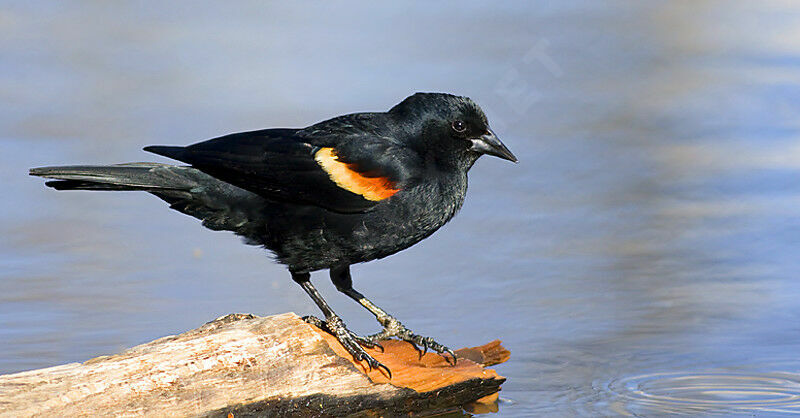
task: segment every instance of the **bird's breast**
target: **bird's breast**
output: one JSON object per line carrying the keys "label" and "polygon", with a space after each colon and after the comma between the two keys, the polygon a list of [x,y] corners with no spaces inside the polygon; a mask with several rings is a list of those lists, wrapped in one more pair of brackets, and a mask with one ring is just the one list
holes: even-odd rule
{"label": "bird's breast", "polygon": [[354,241],[360,241],[362,247],[372,253],[378,254],[376,258],[392,254],[408,247],[426,238],[446,223],[456,214],[463,204],[467,186],[466,175],[462,179],[447,179],[450,181],[435,181],[421,182],[408,189],[401,191],[365,214],[362,222],[353,232]]}
{"label": "bird's breast", "polygon": [[332,212],[322,208],[308,206],[297,210],[273,210],[272,222],[268,222],[268,234],[275,238],[269,248],[276,252],[279,260],[297,271],[310,271],[328,268],[343,264],[352,264],[382,258],[407,248],[429,236],[450,220],[463,205],[467,184],[465,175],[460,178],[419,182],[409,187],[401,188],[399,192],[382,201],[366,212],[349,214]]}

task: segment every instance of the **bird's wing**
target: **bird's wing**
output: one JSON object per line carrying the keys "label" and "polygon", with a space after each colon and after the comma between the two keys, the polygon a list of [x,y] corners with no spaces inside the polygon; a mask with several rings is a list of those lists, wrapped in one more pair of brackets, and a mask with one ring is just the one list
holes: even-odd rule
{"label": "bird's wing", "polygon": [[300,204],[316,205],[336,212],[349,213],[365,211],[400,191],[408,181],[407,169],[403,165],[403,151],[389,141],[369,135],[359,135],[329,139],[319,137],[303,138],[295,129],[269,129],[232,134],[185,147],[157,146],[146,147],[145,150],[190,164],[194,167],[214,177],[269,199]]}

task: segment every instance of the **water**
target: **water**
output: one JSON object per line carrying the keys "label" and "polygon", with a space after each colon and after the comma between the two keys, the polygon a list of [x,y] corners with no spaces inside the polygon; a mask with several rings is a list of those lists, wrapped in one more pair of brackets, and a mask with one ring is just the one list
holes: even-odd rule
{"label": "water", "polygon": [[[414,91],[447,91],[471,96],[485,108],[497,133],[520,159],[519,165],[485,157],[473,168],[467,202],[459,216],[428,240],[400,254],[354,268],[355,286],[414,330],[457,348],[501,338],[513,357],[496,369],[508,379],[501,393],[499,416],[646,415],[685,414],[778,415],[800,412],[800,257],[800,181],[800,6],[793,2],[560,2],[548,5],[463,3],[266,5],[262,3],[126,3],[7,2],[0,10],[0,162],[4,196],[0,204],[0,372],[4,373],[82,360],[192,328],[229,312],[314,314],[317,310],[281,267],[230,234],[209,232],[149,195],[130,193],[56,193],[25,174],[29,166],[159,160],[138,150],[149,143],[186,144],[229,132],[273,126],[302,126],[344,112],[386,109]],[[377,330],[371,316],[334,290],[323,273],[314,282],[351,327],[362,333]]]}

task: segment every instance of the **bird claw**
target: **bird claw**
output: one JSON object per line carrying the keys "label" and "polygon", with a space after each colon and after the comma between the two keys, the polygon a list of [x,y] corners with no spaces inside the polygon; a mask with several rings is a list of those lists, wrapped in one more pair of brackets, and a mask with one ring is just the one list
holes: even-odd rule
{"label": "bird claw", "polygon": [[[457,355],[450,349],[446,347],[446,351],[452,358],[452,364],[454,367],[457,363]],[[450,360],[449,359],[445,357],[446,361],[450,364]]]}
{"label": "bird claw", "polygon": [[[439,354],[444,357],[448,364],[456,365],[457,361],[457,355],[448,347],[438,343],[430,337],[424,337],[413,333],[404,326],[397,320],[391,316],[380,321],[384,326],[384,330],[378,333],[365,337],[368,340],[374,342],[394,337],[410,343],[420,354],[420,360],[430,350]],[[450,355],[452,359],[444,355],[445,353]]]}
{"label": "bird claw", "polygon": [[419,359],[421,360],[428,351],[429,345],[428,347],[428,342],[424,339],[423,338],[422,343],[423,350],[420,351]]}
{"label": "bird claw", "polygon": [[391,370],[371,356],[362,348],[362,345],[371,348],[379,347],[383,353],[383,347],[376,341],[368,337],[362,337],[355,334],[347,328],[339,317],[334,315],[328,318],[324,321],[313,316],[308,316],[301,318],[306,322],[316,326],[333,335],[357,362],[365,361],[370,371],[375,370],[384,370],[390,380],[392,376]]}
{"label": "bird claw", "polygon": [[[455,365],[457,361],[455,353],[448,347],[438,343],[430,337],[423,337],[409,332],[408,338],[417,346],[421,346],[422,350],[418,349],[420,352],[420,359],[427,353],[429,349],[439,354],[450,364]],[[452,364],[450,357],[444,356],[445,353],[449,354],[452,358]],[[399,337],[405,340],[405,337],[401,336]]]}
{"label": "bird claw", "polygon": [[379,370],[383,369],[390,379],[392,378],[392,374],[389,368],[372,357],[365,353],[364,353],[359,360],[367,361],[366,362],[370,370],[370,371],[375,370]]}
{"label": "bird claw", "polygon": [[371,344],[373,344],[373,347],[376,347],[380,349],[382,354],[383,352],[384,354],[385,350],[384,347],[379,343],[376,341],[371,341]]}
{"label": "bird claw", "polygon": [[372,341],[364,337],[355,334],[351,332],[348,329],[348,332],[350,332],[351,336],[359,345],[364,346],[368,348],[376,348],[376,347],[380,348],[383,353],[383,348],[380,344],[375,341]]}
{"label": "bird claw", "polygon": [[348,330],[338,316],[333,316],[324,321],[313,316],[307,316],[302,319],[308,323],[316,326],[335,336],[342,345],[353,357],[357,361],[365,361],[370,369],[384,370],[391,380],[392,375],[390,369],[367,354],[361,346],[372,348],[378,348],[384,353],[384,348],[378,341],[396,337],[411,344],[420,354],[420,360],[429,350],[435,352],[442,356],[448,364],[455,366],[457,362],[457,356],[450,348],[438,343],[430,337],[425,337],[415,334],[406,328],[397,320],[392,317],[385,320],[385,328],[381,332],[365,337],[359,336]]}

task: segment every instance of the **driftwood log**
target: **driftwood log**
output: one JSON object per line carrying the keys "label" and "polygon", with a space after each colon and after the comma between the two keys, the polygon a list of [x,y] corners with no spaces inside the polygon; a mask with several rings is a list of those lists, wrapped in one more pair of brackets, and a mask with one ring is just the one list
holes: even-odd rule
{"label": "driftwood log", "polygon": [[38,416],[189,416],[234,417],[287,415],[308,416],[424,414],[466,408],[491,409],[504,378],[484,366],[504,362],[510,355],[497,341],[478,347],[458,350],[459,358],[457,366],[450,366],[440,355],[429,353],[420,358],[418,351],[407,342],[383,341],[385,352],[369,350],[370,354],[393,370],[391,381],[379,370],[370,370],[353,360],[333,337],[304,322],[296,314],[288,313],[268,317],[234,314],[223,317],[180,335],[165,337],[130,349],[120,354],[95,358],[88,361],[0,376],[0,417]]}

